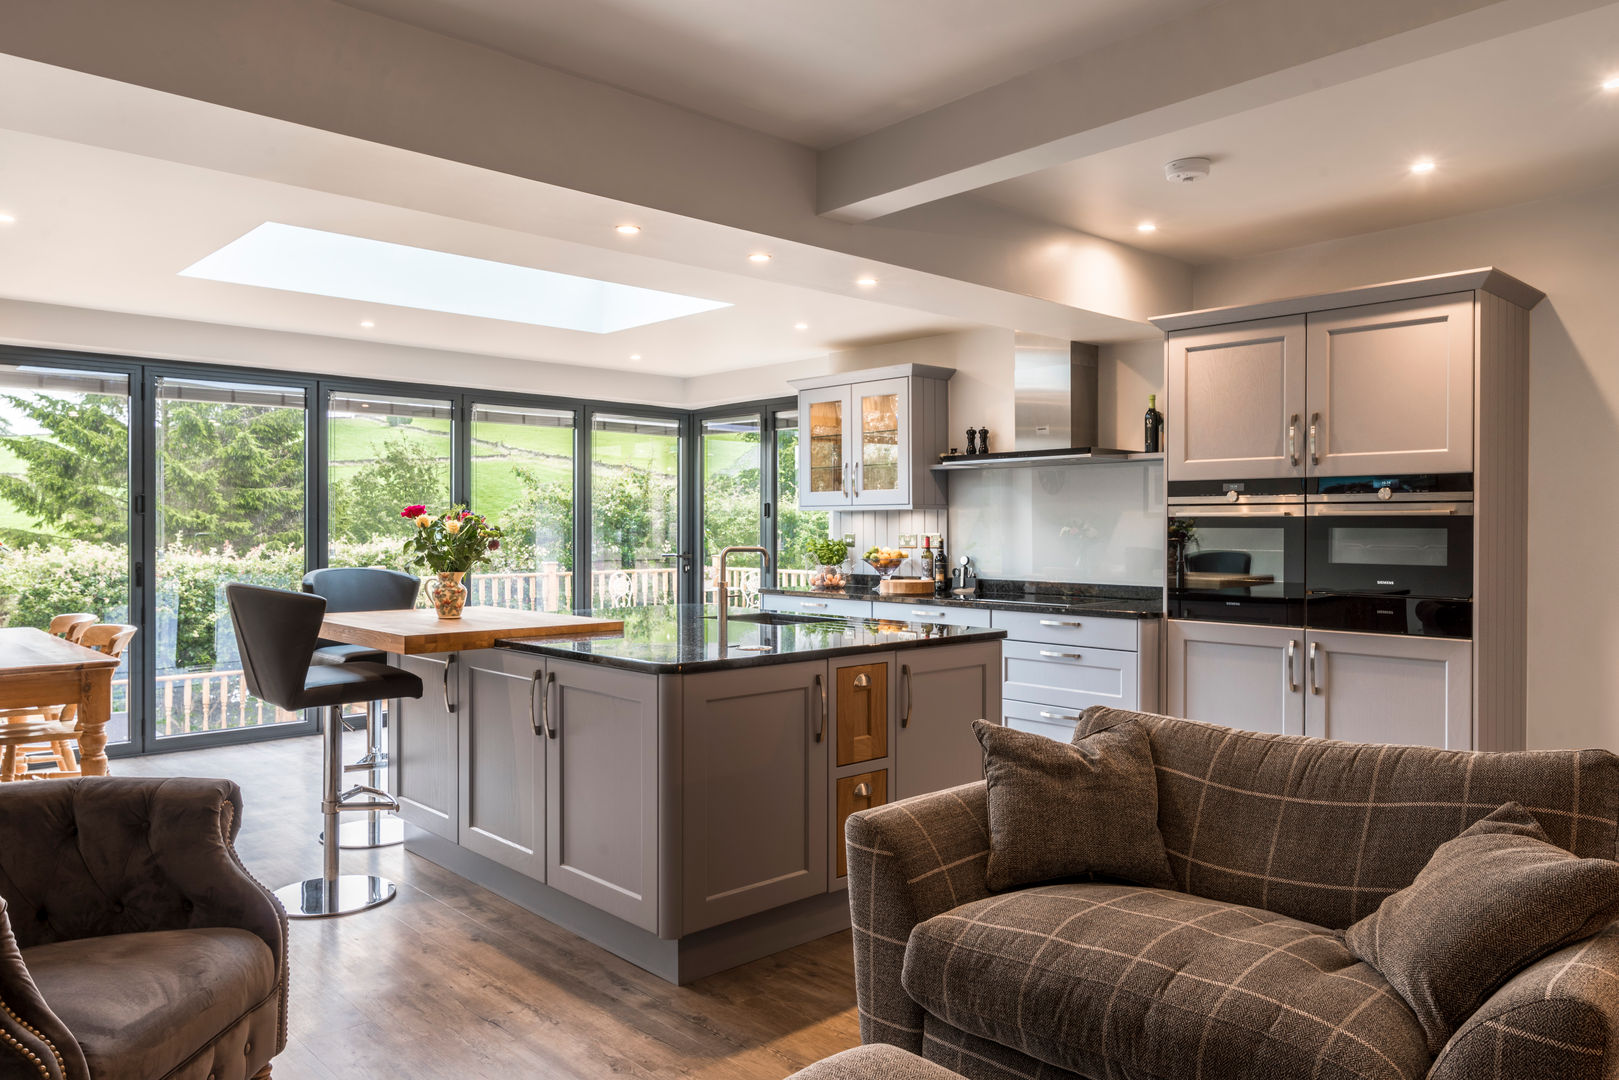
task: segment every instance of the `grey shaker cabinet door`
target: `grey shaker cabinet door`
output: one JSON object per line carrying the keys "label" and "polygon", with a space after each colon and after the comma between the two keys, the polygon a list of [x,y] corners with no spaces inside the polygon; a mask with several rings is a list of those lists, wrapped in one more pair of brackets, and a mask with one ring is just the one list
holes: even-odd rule
{"label": "grey shaker cabinet door", "polygon": [[392,657],[392,663],[421,677],[425,692],[421,698],[394,701],[389,719],[390,786],[400,805],[400,816],[407,822],[446,839],[457,842],[459,826],[459,743],[457,717],[450,710],[459,692],[454,654]]}
{"label": "grey shaker cabinet door", "polygon": [[1308,316],[1309,377],[1307,447],[1312,474],[1322,476],[1356,476],[1375,473],[1466,472],[1473,471],[1474,377],[1474,294],[1464,293],[1333,310]]}
{"label": "grey shaker cabinet door", "polygon": [[1308,658],[1306,735],[1358,742],[1425,745],[1453,749],[1472,749],[1472,642],[1463,640],[1311,630],[1309,634],[1310,654]]}
{"label": "grey shaker cabinet door", "polygon": [[826,716],[828,666],[823,662],[767,666],[686,676],[683,691],[684,738],[682,756],[682,935],[825,892],[828,886],[828,749],[834,736]]}
{"label": "grey shaker cabinet door", "polygon": [[902,799],[978,780],[983,777],[981,748],[971,727],[980,718],[997,724],[1002,721],[1001,641],[980,644],[907,650],[895,654],[900,673],[895,690],[897,723],[893,750],[894,770],[892,800]]}
{"label": "grey shaker cabinet door", "polygon": [[546,740],[535,730],[546,663],[539,657],[492,649],[461,653],[461,814],[459,843],[467,849],[538,880],[545,880],[545,855],[543,822]]}
{"label": "grey shaker cabinet door", "polygon": [[1303,477],[1306,352],[1305,316],[1298,315],[1168,334],[1165,415],[1166,480],[1170,481]]}
{"label": "grey shaker cabinet door", "polygon": [[546,768],[546,882],[554,888],[651,932],[658,929],[658,677],[582,663],[550,660],[543,694],[548,696]]}
{"label": "grey shaker cabinet door", "polygon": [[1303,629],[1175,620],[1169,620],[1167,640],[1168,714],[1245,730],[1294,735],[1305,734],[1305,634]]}

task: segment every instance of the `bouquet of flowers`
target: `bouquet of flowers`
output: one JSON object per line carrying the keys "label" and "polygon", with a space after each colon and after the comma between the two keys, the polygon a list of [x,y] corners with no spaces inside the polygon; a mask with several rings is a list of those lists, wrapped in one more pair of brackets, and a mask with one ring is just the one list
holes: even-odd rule
{"label": "bouquet of flowers", "polygon": [[435,573],[465,573],[481,562],[486,562],[499,547],[503,532],[501,528],[490,524],[484,516],[473,514],[460,504],[441,515],[429,514],[424,504],[405,507],[400,516],[413,520],[416,526],[414,534],[405,542],[403,550],[414,565],[426,567]]}

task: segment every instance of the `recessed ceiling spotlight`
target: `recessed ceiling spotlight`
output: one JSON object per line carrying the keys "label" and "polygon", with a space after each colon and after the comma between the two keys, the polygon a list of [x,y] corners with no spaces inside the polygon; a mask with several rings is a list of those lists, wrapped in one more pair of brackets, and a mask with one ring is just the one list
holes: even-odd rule
{"label": "recessed ceiling spotlight", "polygon": [[637,353],[638,354],[630,354],[629,360],[634,361],[638,361],[642,360],[642,355]]}
{"label": "recessed ceiling spotlight", "polygon": [[1145,221],[1138,224],[1136,228],[1138,232],[1148,234],[1156,232],[1158,227],[1155,223],[1149,221]]}
{"label": "recessed ceiling spotlight", "polygon": [[1601,84],[1601,88],[1606,91],[1612,91],[1619,90],[1619,74],[1605,79]]}
{"label": "recessed ceiling spotlight", "polygon": [[635,235],[642,231],[640,226],[632,224],[621,224],[616,226],[615,231],[623,235]]}
{"label": "recessed ceiling spotlight", "polygon": [[370,320],[363,320],[359,322],[359,327],[369,329],[375,327],[374,321]]}
{"label": "recessed ceiling spotlight", "polygon": [[763,252],[755,252],[748,256],[749,261],[759,264],[770,262],[772,258],[771,254]]}
{"label": "recessed ceiling spotlight", "polygon": [[805,322],[799,322],[794,325],[794,330],[803,331],[809,329],[809,324]]}
{"label": "recessed ceiling spotlight", "polygon": [[856,285],[865,288],[875,287],[878,283],[877,278],[870,276],[864,276],[856,279]]}
{"label": "recessed ceiling spotlight", "polygon": [[1414,174],[1421,175],[1428,174],[1434,172],[1436,168],[1436,163],[1431,159],[1424,158],[1414,162],[1410,167],[1410,172]]}
{"label": "recessed ceiling spotlight", "polygon": [[0,225],[7,225],[14,224],[17,220],[13,215],[6,213],[0,213]]}

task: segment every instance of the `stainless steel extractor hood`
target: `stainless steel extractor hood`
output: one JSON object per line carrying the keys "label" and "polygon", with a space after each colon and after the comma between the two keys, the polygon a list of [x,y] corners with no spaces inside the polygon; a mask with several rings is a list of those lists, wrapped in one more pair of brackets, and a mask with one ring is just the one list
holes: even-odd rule
{"label": "stainless steel extractor hood", "polygon": [[943,456],[939,468],[956,469],[1010,467],[1079,461],[1124,459],[1126,451],[1096,446],[1098,427],[1098,346],[1024,333],[1015,334],[1014,367],[1015,440],[1013,449],[989,454]]}

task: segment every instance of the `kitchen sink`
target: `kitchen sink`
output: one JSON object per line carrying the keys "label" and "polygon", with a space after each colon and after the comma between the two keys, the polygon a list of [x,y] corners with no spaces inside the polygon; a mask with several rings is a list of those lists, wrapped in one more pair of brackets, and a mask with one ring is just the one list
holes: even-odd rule
{"label": "kitchen sink", "polygon": [[[728,621],[734,623],[746,623],[777,626],[786,625],[821,623],[826,621],[825,617],[772,612],[744,612],[729,614]],[[711,620],[717,620],[717,614],[709,614],[704,617]]]}

